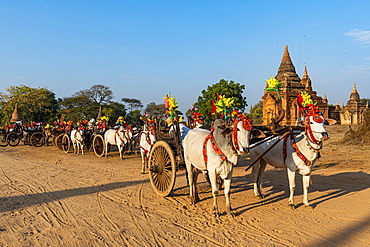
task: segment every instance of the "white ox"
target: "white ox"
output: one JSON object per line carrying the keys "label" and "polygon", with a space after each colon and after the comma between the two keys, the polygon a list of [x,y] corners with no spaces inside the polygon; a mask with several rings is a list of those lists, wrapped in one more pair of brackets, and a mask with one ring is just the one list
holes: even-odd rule
{"label": "white ox", "polygon": [[[226,210],[228,214],[233,215],[230,203],[230,192],[231,180],[233,172],[233,167],[237,164],[238,155],[248,152],[249,148],[250,131],[252,127],[249,119],[245,119],[236,123],[232,126],[227,126],[222,119],[217,119],[214,123],[214,129],[211,131],[197,128],[189,131],[183,142],[184,150],[184,156],[187,170],[190,189],[190,195],[191,203],[194,204],[199,200],[196,184],[199,170],[205,173],[208,172],[212,188],[213,200],[212,212],[215,216],[219,216],[217,201],[217,197],[219,190],[216,180],[218,174],[224,181],[224,193],[226,200]],[[228,140],[232,140],[231,144]],[[216,142],[216,145],[211,144]]]}
{"label": "white ox", "polygon": [[73,146],[74,152],[75,154],[79,154],[80,149],[81,151],[84,156],[84,141],[83,130],[75,129],[74,128],[71,132],[71,141]]}
{"label": "white ox", "polygon": [[[252,170],[252,174],[254,186],[254,195],[263,198],[261,180],[262,176],[267,164],[277,168],[287,168],[290,192],[288,203],[293,209],[295,207],[293,197],[294,197],[295,183],[295,174],[297,170],[302,175],[303,189],[303,202],[305,206],[310,206],[308,199],[308,191],[310,184],[310,173],[315,163],[320,156],[319,152],[322,147],[322,141],[327,140],[329,136],[324,126],[324,118],[320,115],[317,114],[313,115],[306,115],[304,123],[301,120],[301,125],[305,127],[305,131],[300,131],[288,135],[282,139],[280,135],[273,139],[251,149],[250,153],[251,161],[253,162],[259,159],[253,167]],[[274,146],[271,150],[261,157],[274,143],[281,139],[281,141]]]}
{"label": "white ox", "polygon": [[120,128],[114,129],[108,129],[104,134],[105,150],[105,154],[107,158],[108,156],[108,146],[109,144],[114,145],[116,145],[118,148],[121,160],[122,158],[123,160],[123,149],[126,143],[127,145],[128,141],[128,137],[126,137],[126,132],[123,126],[118,127]]}
{"label": "white ox", "polygon": [[155,137],[152,131],[144,130],[140,135],[140,149],[142,160],[142,166],[141,173],[144,174],[145,172],[145,170],[148,166],[148,158],[152,145],[154,145],[155,141]]}

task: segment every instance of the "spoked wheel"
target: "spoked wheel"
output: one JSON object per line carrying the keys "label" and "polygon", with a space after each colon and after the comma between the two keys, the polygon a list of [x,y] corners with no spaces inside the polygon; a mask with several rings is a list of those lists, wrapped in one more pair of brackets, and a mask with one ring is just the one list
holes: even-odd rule
{"label": "spoked wheel", "polygon": [[36,147],[40,147],[44,145],[45,143],[45,135],[43,133],[39,132],[36,132],[31,135],[30,140],[31,145],[35,146]]}
{"label": "spoked wheel", "polygon": [[62,150],[66,153],[68,153],[70,150],[71,144],[70,137],[66,134],[64,134],[62,138]]}
{"label": "spoked wheel", "polygon": [[95,136],[94,136],[92,144],[94,152],[97,155],[95,156],[102,157],[104,154],[104,140],[102,135],[98,134]]}
{"label": "spoked wheel", "polygon": [[59,149],[63,150],[62,143],[64,134],[60,134],[55,138],[54,143],[55,141],[55,147],[56,145]]}
{"label": "spoked wheel", "polygon": [[0,134],[0,146],[2,147],[6,147],[8,144],[7,139],[7,135],[6,133],[4,134]]}
{"label": "spoked wheel", "polygon": [[7,141],[10,146],[17,146],[19,143],[21,139],[19,135],[17,133],[11,132],[13,133],[9,133],[7,137]]}
{"label": "spoked wheel", "polygon": [[154,145],[151,150],[148,163],[149,169],[149,176],[151,184],[155,192],[159,195],[164,197],[169,195],[174,187],[176,176],[176,167],[175,158],[172,150],[170,146],[166,142],[162,141],[157,141]]}

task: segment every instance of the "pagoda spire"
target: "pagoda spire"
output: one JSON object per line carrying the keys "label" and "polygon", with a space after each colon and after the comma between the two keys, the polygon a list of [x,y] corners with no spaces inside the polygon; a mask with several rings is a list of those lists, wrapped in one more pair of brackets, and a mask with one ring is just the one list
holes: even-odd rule
{"label": "pagoda spire", "polygon": [[352,92],[350,96],[350,101],[355,101],[359,102],[360,100],[360,96],[357,90],[356,83],[357,82],[354,82],[354,86]]}
{"label": "pagoda spire", "polygon": [[305,90],[310,91],[312,90],[312,83],[310,77],[309,77],[307,72],[307,68],[308,67],[304,66],[304,72],[301,83],[304,85],[305,89]]}
{"label": "pagoda spire", "polygon": [[335,109],[340,109],[340,107],[337,99],[336,102]]}
{"label": "pagoda spire", "polygon": [[10,122],[11,124],[22,120],[22,117],[20,113],[19,114],[18,105],[16,102],[15,106]]}
{"label": "pagoda spire", "polygon": [[326,104],[328,103],[327,97],[325,93],[322,101],[322,102]]}
{"label": "pagoda spire", "polygon": [[356,82],[354,82],[354,86],[352,92],[353,93],[358,93],[356,85]]}
{"label": "pagoda spire", "polygon": [[295,68],[290,57],[287,44],[284,48],[284,53],[282,58],[281,63],[278,69],[278,72],[276,76],[276,79],[282,82],[283,82],[283,88],[301,88],[303,89],[301,84],[300,81],[301,81],[299,77],[296,72]]}

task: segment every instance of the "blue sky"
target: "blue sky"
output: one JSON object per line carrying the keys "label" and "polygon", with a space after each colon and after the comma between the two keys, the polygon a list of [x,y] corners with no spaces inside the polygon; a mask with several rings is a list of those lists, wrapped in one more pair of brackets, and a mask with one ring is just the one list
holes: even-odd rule
{"label": "blue sky", "polygon": [[122,98],[139,98],[145,106],[150,102],[163,103],[162,96],[171,93],[178,101],[180,110],[185,111],[196,101],[202,90],[222,79],[235,81],[246,86],[244,94],[250,107],[257,103],[263,94],[266,79],[276,74],[283,54],[284,45],[288,45],[290,54],[297,73],[301,78],[306,65],[315,91],[321,96],[326,94],[330,104],[347,102],[355,81],[361,98],[370,98],[370,1],[347,0],[337,1],[267,1],[215,0],[211,1],[193,0],[142,1],[138,0],[104,1],[67,1],[0,0],[0,93],[10,86],[22,84],[33,87],[45,87],[53,91],[60,98],[70,96],[77,91],[90,88],[93,84],[102,84],[110,87],[117,102]]}

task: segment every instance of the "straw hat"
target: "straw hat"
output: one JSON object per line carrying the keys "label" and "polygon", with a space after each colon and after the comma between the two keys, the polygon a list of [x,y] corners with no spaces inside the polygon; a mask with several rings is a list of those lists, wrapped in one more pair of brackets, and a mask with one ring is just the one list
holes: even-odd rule
{"label": "straw hat", "polygon": [[169,126],[173,125],[173,119],[170,117],[169,116],[166,120],[167,125]]}

